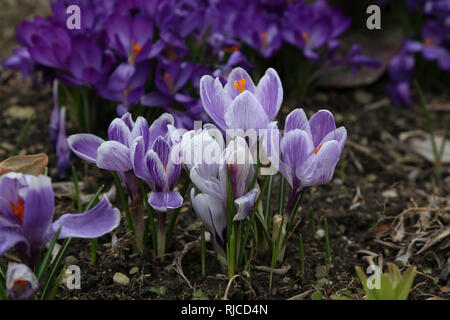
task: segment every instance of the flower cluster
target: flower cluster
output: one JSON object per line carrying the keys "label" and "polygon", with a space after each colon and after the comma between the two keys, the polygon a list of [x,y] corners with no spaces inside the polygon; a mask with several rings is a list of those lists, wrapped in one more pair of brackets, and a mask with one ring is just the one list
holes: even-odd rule
{"label": "flower cluster", "polygon": [[418,53],[427,61],[434,61],[440,69],[446,72],[450,71],[450,26],[449,22],[450,10],[450,1],[446,0],[408,0],[407,5],[410,10],[423,12],[427,20],[422,28],[420,38],[416,40],[405,40],[402,50],[391,60],[389,72],[390,76],[390,83],[388,88],[392,101],[395,105],[411,105],[410,88],[414,74],[415,60],[415,54]]}
{"label": "flower cluster", "polygon": [[[350,65],[356,68],[362,65],[373,65],[373,60],[362,57],[358,50],[352,50],[346,59],[333,57],[340,44],[339,38],[350,25],[350,19],[343,16],[339,9],[329,6],[326,0],[319,0],[312,3],[303,0],[291,1],[246,1],[228,0],[220,1],[188,0],[178,1],[172,0],[156,1],[114,0],[110,1],[96,0],[58,0],[51,3],[52,15],[47,18],[36,17],[33,21],[23,22],[17,29],[17,37],[20,47],[14,51],[14,55],[3,61],[5,67],[20,70],[25,76],[37,71],[43,71],[47,79],[59,78],[65,85],[91,87],[102,97],[118,104],[117,111],[120,117],[138,103],[150,107],[160,107],[174,115],[177,125],[192,129],[192,119],[208,121],[198,97],[199,79],[206,74],[220,76],[223,81],[233,66],[252,67],[246,57],[254,51],[264,58],[273,57],[287,43],[299,48],[306,59]],[[68,30],[66,23],[68,16],[66,10],[69,5],[79,5],[81,14],[81,29]]]}

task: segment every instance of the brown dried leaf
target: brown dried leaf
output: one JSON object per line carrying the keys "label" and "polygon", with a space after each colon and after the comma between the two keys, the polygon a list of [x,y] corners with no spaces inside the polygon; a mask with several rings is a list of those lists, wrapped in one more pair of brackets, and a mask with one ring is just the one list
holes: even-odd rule
{"label": "brown dried leaf", "polygon": [[450,235],[450,226],[448,226],[444,228],[435,233],[432,237],[429,238],[425,244],[416,254],[419,254],[427,249],[433,245],[439,242],[444,239],[448,236]]}
{"label": "brown dried leaf", "polygon": [[48,164],[48,156],[42,153],[41,154],[29,155],[21,155],[15,156],[8,158],[0,163],[0,176],[9,172],[18,172],[37,176],[43,173]]}
{"label": "brown dried leaf", "polygon": [[[431,137],[428,133],[420,130],[415,130],[413,131],[404,132],[399,135],[399,140],[408,147],[407,149],[415,153],[420,155],[431,163],[435,163],[435,159],[432,146]],[[450,163],[450,142],[448,139],[445,143],[444,151],[441,160],[442,163],[446,164]],[[435,142],[438,150],[440,150],[443,139],[442,135],[435,134]]]}
{"label": "brown dried leaf", "polygon": [[394,242],[399,242],[403,240],[405,234],[404,217],[405,216],[401,216],[398,221],[396,226],[395,226],[393,231],[391,235],[393,243]]}

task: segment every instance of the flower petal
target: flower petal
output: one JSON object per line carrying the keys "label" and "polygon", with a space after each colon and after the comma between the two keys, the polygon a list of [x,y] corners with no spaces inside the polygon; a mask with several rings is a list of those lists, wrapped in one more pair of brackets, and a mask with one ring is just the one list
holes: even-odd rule
{"label": "flower petal", "polygon": [[245,91],[248,91],[254,94],[256,89],[252,79],[247,72],[247,71],[240,67],[237,67],[232,70],[227,79],[227,83],[225,85],[224,89],[225,91],[231,99],[234,99],[241,93],[239,89],[235,87],[235,81],[239,82],[243,79],[245,79],[245,88],[244,86]]}
{"label": "flower petal", "polygon": [[284,134],[285,134],[292,130],[298,129],[303,130],[307,132],[311,135],[310,125],[307,117],[303,109],[296,109],[291,112],[290,112],[286,118],[285,125]]}
{"label": "flower petal", "polygon": [[234,99],[232,103],[225,113],[225,118],[226,128],[247,130],[248,128],[255,129],[263,129],[267,127],[270,122],[270,120],[261,105],[253,94],[248,91],[244,91],[244,92]]}
{"label": "flower petal", "polygon": [[27,176],[28,184],[28,188],[25,200],[24,215],[22,230],[30,245],[31,254],[37,253],[45,243],[51,230],[51,223],[53,219],[55,206],[54,205],[54,195],[51,183],[51,178],[42,175],[37,177],[31,176]]}
{"label": "flower petal", "polygon": [[332,131],[336,129],[334,118],[331,112],[327,110],[320,110],[312,116],[309,122],[310,127],[313,141],[315,147],[318,148],[320,143],[327,134]]}
{"label": "flower petal", "polygon": [[0,227],[0,256],[9,251],[11,248],[20,243],[24,243],[28,246],[28,242],[26,238],[17,232],[9,229],[3,228]]}
{"label": "flower petal", "polygon": [[128,147],[130,146],[131,142],[131,132],[127,125],[126,124],[122,119],[117,118],[113,120],[109,126],[108,130],[108,134],[109,140],[120,142],[122,144]]}
{"label": "flower petal", "polygon": [[131,160],[134,172],[136,176],[146,181],[151,185],[151,181],[148,170],[145,160],[145,155],[147,151],[145,146],[144,137],[137,137],[134,141],[130,149]]}
{"label": "flower petal", "polygon": [[168,178],[163,165],[158,155],[154,150],[149,150],[145,157],[146,164],[148,168],[149,174],[149,179],[153,181],[155,187],[153,191],[157,192],[168,191]]}
{"label": "flower petal", "polygon": [[116,229],[120,222],[120,211],[112,206],[107,197],[105,195],[96,206],[86,212],[77,214],[65,214],[53,223],[53,229],[55,233],[61,227],[59,238],[77,237],[78,238],[97,238]]}
{"label": "flower petal", "polygon": [[167,138],[166,137],[168,133],[168,126],[174,124],[174,116],[168,113],[164,113],[159,117],[150,125],[149,132],[149,146],[152,146],[157,137],[161,136],[165,138]]}
{"label": "flower petal", "polygon": [[77,134],[69,136],[67,140],[70,148],[76,155],[82,159],[95,164],[97,161],[97,151],[101,144],[105,142],[104,140],[92,134]]}
{"label": "flower petal", "polygon": [[201,78],[200,83],[200,95],[203,106],[206,112],[218,126],[224,129],[227,127],[224,119],[225,113],[232,101],[226,93],[223,88],[218,77],[215,79],[208,75],[206,75]]}
{"label": "flower petal", "polygon": [[269,68],[259,82],[256,88],[255,95],[258,100],[261,104],[267,115],[271,122],[275,118],[281,106],[283,99],[283,89],[280,78],[277,73],[273,68]]}
{"label": "flower petal", "polygon": [[126,146],[119,142],[115,141],[107,141],[102,144],[98,150],[97,161],[97,166],[102,169],[122,172],[127,171],[132,169],[132,166],[130,156],[130,149]]}
{"label": "flower petal", "polygon": [[30,299],[37,293],[39,286],[38,280],[32,270],[28,266],[24,264],[14,263],[9,263],[7,272],[6,277],[6,293],[11,299],[16,300],[23,300]]}
{"label": "flower petal", "polygon": [[178,192],[174,191],[168,192],[153,192],[150,196],[148,200],[151,207],[157,211],[162,212],[167,212],[167,211],[181,207],[183,203],[183,198]]}
{"label": "flower petal", "polygon": [[237,212],[235,216],[233,217],[233,221],[239,221],[244,219],[250,214],[253,209],[255,203],[256,197],[258,194],[258,190],[255,188],[250,191],[244,195],[235,200],[234,202],[237,207]]}

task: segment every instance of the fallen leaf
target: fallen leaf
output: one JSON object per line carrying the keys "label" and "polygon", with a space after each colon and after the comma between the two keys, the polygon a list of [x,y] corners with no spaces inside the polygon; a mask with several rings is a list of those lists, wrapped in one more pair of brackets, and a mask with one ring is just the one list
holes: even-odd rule
{"label": "fallen leaf", "polygon": [[37,176],[43,173],[48,164],[48,156],[42,153],[41,154],[29,155],[21,155],[15,156],[8,158],[0,163],[0,176],[9,172],[18,172]]}
{"label": "fallen leaf", "polygon": [[[420,130],[416,130],[412,131],[404,132],[399,135],[399,141],[408,146],[408,150],[420,155],[431,163],[435,163],[435,159],[430,134]],[[441,162],[445,164],[450,164],[450,140],[446,140],[443,154],[441,158]],[[435,141],[438,152],[440,149],[442,144],[443,138],[441,135],[435,134]]]}

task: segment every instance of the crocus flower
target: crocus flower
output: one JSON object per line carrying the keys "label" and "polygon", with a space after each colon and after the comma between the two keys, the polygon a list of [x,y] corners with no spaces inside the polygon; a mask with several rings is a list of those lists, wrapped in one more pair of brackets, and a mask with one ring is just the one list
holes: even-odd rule
{"label": "crocus flower", "polygon": [[390,82],[388,86],[388,90],[390,94],[391,99],[394,105],[411,105],[410,87],[414,74],[415,59],[413,55],[409,54],[405,51],[402,51],[391,60],[389,67]]}
{"label": "crocus flower", "polygon": [[26,21],[21,24],[17,29],[17,36],[18,42],[27,48],[32,58],[38,63],[47,67],[64,69],[67,63],[67,60],[71,52],[71,41],[66,29],[62,28],[56,24],[37,16],[32,22]]}
{"label": "crocus flower", "polygon": [[117,227],[120,221],[120,212],[111,206],[107,197],[102,198],[96,206],[88,211],[80,214],[65,214],[52,223],[55,208],[53,191],[50,178],[42,175],[37,177],[18,173],[9,173],[0,177],[0,222],[0,256],[14,247],[25,263],[32,268],[41,250],[54,236],[56,232],[60,229],[59,238],[77,237],[82,238],[96,238],[108,233]]}
{"label": "crocus flower", "polygon": [[183,135],[180,145],[183,160],[190,172],[191,181],[201,193],[195,195],[195,189],[191,189],[191,198],[196,214],[204,222],[207,229],[213,236],[216,242],[224,248],[226,240],[224,236],[226,227],[226,210],[227,196],[226,192],[227,178],[227,165],[234,199],[237,211],[232,220],[237,221],[245,219],[250,213],[253,208],[258,191],[256,188],[248,191],[254,175],[253,159],[247,144],[243,138],[237,137],[224,149],[224,141],[221,133],[213,124],[205,125],[204,130],[187,132]]}
{"label": "crocus flower", "polygon": [[423,28],[422,33],[423,42],[415,41],[410,40],[405,42],[404,47],[406,51],[410,52],[421,52],[422,56],[427,60],[432,61],[437,61],[440,68],[446,71],[450,71],[450,55],[447,49],[444,44],[444,40],[446,35],[446,31],[440,24],[433,20],[429,20]]}
{"label": "crocus flower", "polygon": [[6,295],[13,300],[27,300],[33,298],[39,290],[39,284],[37,279],[35,275],[31,269],[27,265],[23,264],[15,263],[9,263],[6,276]]}
{"label": "crocus flower", "polygon": [[277,73],[274,69],[269,68],[256,87],[251,78],[245,70],[239,67],[232,70],[224,87],[222,85],[219,78],[213,78],[208,75],[202,77],[200,83],[200,94],[204,109],[217,125],[224,130],[229,129],[265,129],[275,117],[280,109],[283,97],[283,90],[281,82]]}
{"label": "crocus flower", "polygon": [[58,175],[60,179],[64,178],[66,174],[66,170],[69,165],[71,153],[67,140],[65,124],[66,124],[66,107],[59,108],[58,87],[58,80],[54,80],[53,87],[53,91],[54,107],[52,112],[50,124],[49,126],[50,138],[55,148],[57,157],[57,161]]}
{"label": "crocus flower", "polygon": [[21,47],[13,50],[13,55],[3,60],[2,64],[4,68],[7,68],[20,71],[24,77],[28,76],[34,69],[34,62],[27,48],[25,47]]}
{"label": "crocus flower", "polygon": [[307,188],[317,185],[326,184],[330,182],[344,146],[347,135],[346,129],[343,127],[336,128],[333,115],[328,110],[321,110],[314,114],[309,121],[304,113],[303,109],[296,109],[287,116],[285,124],[284,133],[280,143],[280,149],[283,156],[283,161],[280,165],[280,170],[292,188],[290,199],[287,205],[289,210],[295,203],[299,194]]}
{"label": "crocus flower", "polygon": [[151,133],[146,136],[141,136],[134,140],[131,149],[131,160],[135,175],[147,182],[153,191],[148,200],[149,203],[156,211],[163,212],[180,207],[183,202],[183,198],[178,192],[173,190],[180,174],[182,164],[174,162],[172,143],[168,134],[168,124],[173,126],[174,122],[173,116],[166,113],[161,116],[153,123],[150,129]]}
{"label": "crocus flower", "polygon": [[151,20],[145,16],[139,15],[133,17],[129,16],[116,14],[109,18],[107,22],[108,27],[106,31],[110,47],[114,49],[127,59],[128,63],[133,65],[156,56],[163,47],[153,46],[152,37],[153,39],[153,24]]}

